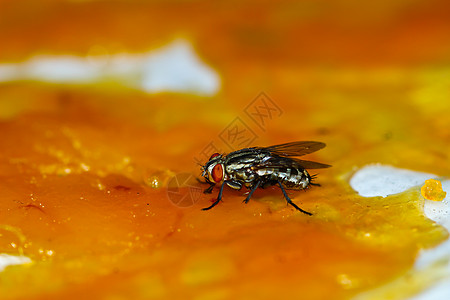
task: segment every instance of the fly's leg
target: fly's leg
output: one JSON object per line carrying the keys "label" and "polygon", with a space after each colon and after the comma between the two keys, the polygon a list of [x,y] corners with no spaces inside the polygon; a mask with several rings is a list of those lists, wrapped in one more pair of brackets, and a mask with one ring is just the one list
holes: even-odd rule
{"label": "fly's leg", "polygon": [[210,184],[208,182],[200,180],[199,178],[196,178],[197,182],[201,183],[202,184]]}
{"label": "fly's leg", "polygon": [[304,213],[311,216],[313,214],[303,210],[300,208],[294,203],[292,201],[288,196],[280,181],[278,179],[278,183],[281,189],[288,204],[292,205],[295,208],[303,213]]}
{"label": "fly's leg", "polygon": [[208,193],[208,194],[212,193],[212,191],[215,185],[214,183],[205,181],[201,181],[200,179],[196,178],[199,183],[205,184],[209,184],[210,186],[203,191],[204,194]]}
{"label": "fly's leg", "polygon": [[255,185],[252,188],[252,189],[248,195],[244,201],[243,199],[243,201],[246,205],[249,201],[251,197],[254,192],[258,187],[260,185],[261,181],[257,181]]}
{"label": "fly's leg", "polygon": [[218,196],[217,200],[211,205],[209,207],[203,208],[201,209],[204,210],[208,210],[212,208],[218,204],[221,200],[223,192],[224,187],[227,183],[229,181],[224,181],[221,186]]}
{"label": "fly's leg", "polygon": [[207,194],[205,193],[211,194],[213,189],[215,185],[214,183],[208,183],[211,185],[203,191],[203,193]]}

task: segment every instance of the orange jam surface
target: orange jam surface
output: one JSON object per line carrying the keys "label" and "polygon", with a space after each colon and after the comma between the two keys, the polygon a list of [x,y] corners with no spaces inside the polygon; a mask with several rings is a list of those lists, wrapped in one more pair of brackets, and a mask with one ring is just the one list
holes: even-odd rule
{"label": "orange jam surface", "polygon": [[[36,4],[13,1],[0,9],[0,62],[18,63],[38,53],[87,55],[93,44],[100,44],[109,55],[126,51],[139,53],[150,51],[180,36],[193,43],[196,53],[220,75],[222,88],[218,95],[201,97],[180,93],[147,94],[108,80],[97,84],[63,85],[25,81],[0,83],[0,253],[29,256],[33,263],[9,267],[0,273],[0,299],[347,299],[357,295],[365,299],[402,299],[424,289],[427,281],[405,284],[419,252],[442,243],[448,236],[445,229],[423,216],[423,199],[418,188],[384,198],[362,198],[349,185],[348,180],[358,168],[374,162],[446,176],[449,172],[450,134],[449,102],[448,77],[450,19],[443,15],[448,2],[431,1],[429,5],[387,1],[321,5],[310,2],[253,2],[213,4],[204,0],[176,4],[135,2],[72,2]],[[245,190],[237,191],[225,187],[223,201],[209,211],[201,211],[217,196],[218,187],[210,194],[200,193],[205,186],[195,181],[201,172],[196,160],[206,163],[205,148],[212,142],[225,153],[231,150],[222,139],[238,116],[255,135],[252,145],[264,146],[293,141],[309,140],[326,142],[327,148],[303,158],[333,165],[330,169],[311,170],[321,187],[290,193],[292,200],[314,216],[307,216],[287,205],[278,187],[256,191],[248,205],[242,204]],[[280,110],[260,126],[245,111],[262,91]],[[173,179],[183,177],[183,185]],[[372,291],[387,285],[387,290]],[[403,280],[404,284],[388,285]]]}

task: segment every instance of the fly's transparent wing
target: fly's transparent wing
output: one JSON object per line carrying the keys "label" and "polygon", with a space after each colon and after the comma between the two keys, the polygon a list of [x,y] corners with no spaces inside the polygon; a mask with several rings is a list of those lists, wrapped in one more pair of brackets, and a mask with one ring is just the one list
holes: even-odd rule
{"label": "fly's transparent wing", "polygon": [[331,165],[324,164],[316,162],[285,157],[279,156],[274,156],[256,165],[252,166],[252,169],[270,169],[277,168],[281,169],[286,168],[298,168],[300,167],[304,169],[318,169],[331,167]]}
{"label": "fly's transparent wing", "polygon": [[260,150],[268,151],[272,154],[274,154],[287,157],[292,156],[301,156],[315,152],[325,147],[326,145],[325,143],[312,141],[302,141],[298,142],[294,142],[276,145],[268,147],[260,147],[254,148]]}
{"label": "fly's transparent wing", "polygon": [[303,160],[292,158],[290,158],[294,161],[302,167],[302,168],[307,169],[315,169],[328,168],[332,165],[324,164],[312,161]]}

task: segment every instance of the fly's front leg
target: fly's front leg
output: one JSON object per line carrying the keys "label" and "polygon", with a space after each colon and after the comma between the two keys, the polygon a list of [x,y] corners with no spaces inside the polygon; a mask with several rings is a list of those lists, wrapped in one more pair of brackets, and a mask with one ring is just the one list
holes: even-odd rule
{"label": "fly's front leg", "polygon": [[208,210],[212,208],[218,204],[221,200],[223,192],[224,186],[230,181],[224,181],[221,186],[218,196],[217,200],[211,205],[209,207],[203,208],[201,209],[204,210]]}
{"label": "fly's front leg", "polygon": [[311,216],[313,214],[303,210],[300,208],[294,203],[292,201],[288,196],[280,181],[278,179],[278,183],[282,191],[287,202],[295,208],[303,213],[304,213]]}
{"label": "fly's front leg", "polygon": [[215,186],[215,184],[213,183],[208,183],[211,185],[203,191],[203,193],[207,194],[205,193],[211,194],[213,189]]}
{"label": "fly's front leg", "polygon": [[204,181],[199,180],[201,179],[196,178],[199,183],[205,184],[209,184],[210,186],[203,191],[203,193],[210,193],[208,194],[212,193],[212,191],[215,185],[215,183]]}
{"label": "fly's front leg", "polygon": [[261,181],[257,181],[255,185],[251,187],[253,188],[251,190],[250,192],[246,198],[246,199],[242,201],[247,204],[249,201],[251,197],[254,192],[258,187],[260,185]]}

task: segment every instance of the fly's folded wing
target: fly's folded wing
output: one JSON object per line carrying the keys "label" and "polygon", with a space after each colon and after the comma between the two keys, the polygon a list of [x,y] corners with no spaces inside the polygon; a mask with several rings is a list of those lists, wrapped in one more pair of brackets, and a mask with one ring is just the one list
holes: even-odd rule
{"label": "fly's folded wing", "polygon": [[281,156],[287,156],[285,157],[294,156],[301,156],[315,152],[325,147],[326,145],[325,143],[312,141],[302,141],[300,142],[294,142],[282,144],[266,147],[255,147],[254,149],[265,151]]}

